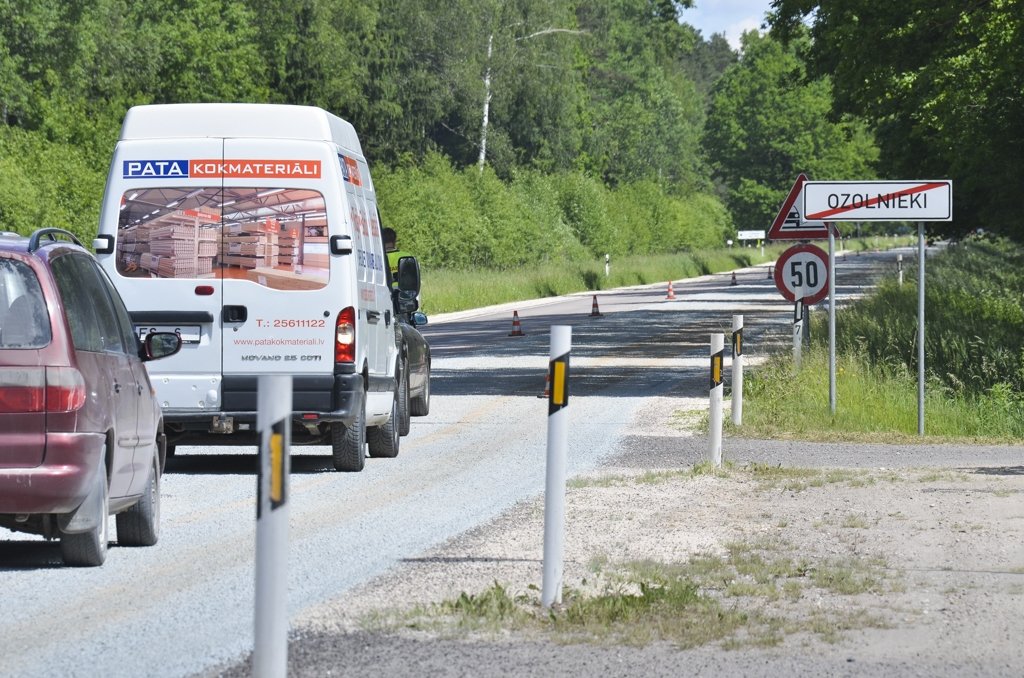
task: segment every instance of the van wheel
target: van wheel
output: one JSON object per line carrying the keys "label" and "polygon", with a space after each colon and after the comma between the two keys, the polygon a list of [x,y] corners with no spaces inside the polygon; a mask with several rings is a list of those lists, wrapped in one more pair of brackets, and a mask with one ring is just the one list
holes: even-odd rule
{"label": "van wheel", "polygon": [[384,425],[368,428],[367,435],[370,457],[394,458],[399,454],[400,434],[398,420],[399,396],[396,391],[393,395],[393,404],[390,416]]}
{"label": "van wheel", "polygon": [[398,401],[399,403],[399,435],[406,436],[410,433],[411,427],[410,399],[409,388],[409,384],[408,365],[406,364],[404,369],[400,372]]}
{"label": "van wheel", "polygon": [[60,537],[60,550],[65,564],[73,566],[95,567],[103,564],[108,550],[109,534],[108,529],[109,515],[109,488],[107,484],[107,479],[105,462],[101,462],[97,476],[97,480],[101,485],[102,496],[101,501],[100,519],[98,525],[87,532],[75,533],[63,533]]}
{"label": "van wheel", "polygon": [[128,546],[151,546],[157,543],[159,536],[160,510],[160,476],[158,462],[155,461],[142,496],[138,502],[127,510],[116,515],[116,525],[118,544]]}
{"label": "van wheel", "polygon": [[410,411],[412,416],[425,416],[429,414],[430,404],[430,382],[429,367],[424,383],[423,389],[421,394],[410,398]]}
{"label": "van wheel", "polygon": [[341,472],[358,472],[363,469],[365,460],[364,452],[366,440],[365,415],[365,398],[356,419],[351,426],[346,427],[342,422],[336,422],[331,425],[332,455],[334,468]]}

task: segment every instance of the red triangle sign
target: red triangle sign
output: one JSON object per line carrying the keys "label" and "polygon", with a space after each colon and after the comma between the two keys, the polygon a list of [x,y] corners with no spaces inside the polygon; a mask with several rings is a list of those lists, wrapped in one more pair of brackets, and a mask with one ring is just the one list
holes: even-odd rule
{"label": "red triangle sign", "polygon": [[800,212],[800,203],[799,198],[802,192],[804,183],[808,180],[805,174],[801,173],[797,178],[782,206],[766,235],[766,239],[775,240],[791,239],[798,240],[823,239],[828,238],[830,224],[823,221],[804,221]]}

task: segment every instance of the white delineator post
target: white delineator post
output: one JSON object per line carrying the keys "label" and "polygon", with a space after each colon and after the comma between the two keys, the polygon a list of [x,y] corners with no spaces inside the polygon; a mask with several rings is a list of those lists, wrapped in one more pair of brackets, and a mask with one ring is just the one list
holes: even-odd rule
{"label": "white delineator post", "polygon": [[709,454],[711,462],[717,467],[721,466],[722,460],[723,390],[724,333],[716,333],[711,335],[711,342],[710,355],[711,359],[710,382],[709,442]]}
{"label": "white delineator post", "polygon": [[902,267],[903,259],[903,254],[897,254],[897,266],[898,282],[898,286],[902,286],[903,282],[903,265]]}
{"label": "white delineator post", "polygon": [[731,414],[733,424],[739,427],[742,423],[743,391],[743,315],[732,315],[732,350],[733,354],[732,367]]}
{"label": "white delineator post", "polygon": [[548,420],[543,556],[542,607],[547,608],[562,602],[565,507],[566,466],[568,425],[566,408],[568,403],[569,360],[571,348],[571,326],[552,326],[550,338]]}
{"label": "white delineator post", "polygon": [[292,377],[287,375],[259,376],[257,402],[257,428],[260,433],[259,470],[257,485],[257,511],[255,585],[255,637],[252,674],[258,678],[284,678],[287,673],[287,590],[288,516],[287,505],[290,464],[289,454],[292,407]]}

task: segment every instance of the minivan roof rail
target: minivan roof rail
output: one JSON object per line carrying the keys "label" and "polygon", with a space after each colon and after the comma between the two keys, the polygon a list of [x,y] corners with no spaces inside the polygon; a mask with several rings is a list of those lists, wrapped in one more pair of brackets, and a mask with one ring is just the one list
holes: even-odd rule
{"label": "minivan roof rail", "polygon": [[50,242],[58,242],[58,235],[64,236],[77,246],[82,246],[81,242],[74,234],[67,230],[54,227],[48,227],[36,230],[30,237],[28,248],[28,252],[35,252],[41,245],[40,241],[45,235]]}

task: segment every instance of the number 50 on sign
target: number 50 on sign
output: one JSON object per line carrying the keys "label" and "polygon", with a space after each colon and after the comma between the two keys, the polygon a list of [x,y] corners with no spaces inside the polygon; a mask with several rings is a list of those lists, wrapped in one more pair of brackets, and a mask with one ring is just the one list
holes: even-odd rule
{"label": "number 50 on sign", "polygon": [[790,301],[796,301],[798,291],[806,304],[811,305],[819,302],[827,296],[829,270],[827,253],[816,245],[802,244],[787,249],[778,259],[774,272],[775,283],[784,298]]}

